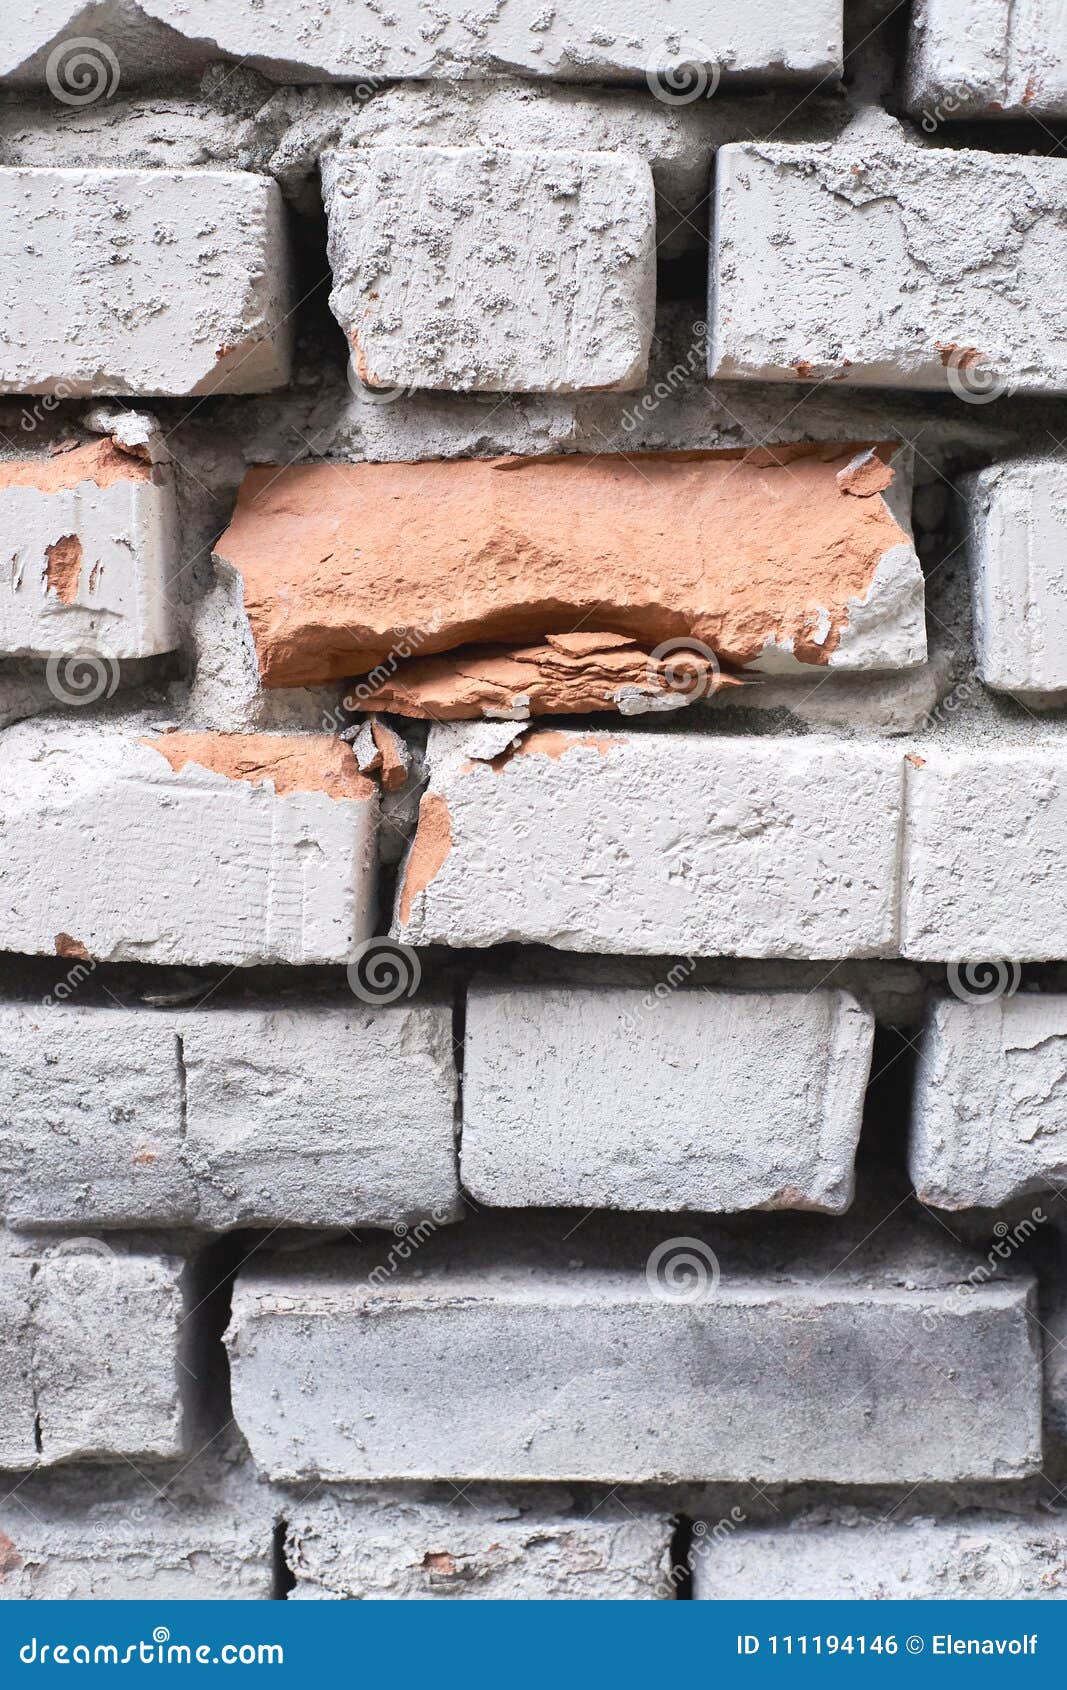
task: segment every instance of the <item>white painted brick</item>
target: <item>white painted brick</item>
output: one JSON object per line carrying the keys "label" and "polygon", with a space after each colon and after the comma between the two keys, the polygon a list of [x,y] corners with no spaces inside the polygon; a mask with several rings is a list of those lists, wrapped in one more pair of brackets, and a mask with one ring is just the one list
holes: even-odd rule
{"label": "white painted brick", "polygon": [[943,122],[964,119],[1061,119],[1067,116],[1067,63],[1064,56],[1063,13],[1058,0],[982,0],[921,0],[912,13],[907,84],[908,105],[927,133],[935,133]]}
{"label": "white painted brick", "polygon": [[100,442],[53,458],[0,464],[0,650],[4,655],[46,657],[60,653],[102,654],[115,659],[148,657],[171,649],[178,643],[174,577],[179,562],[174,491],[168,471],[154,470]]}
{"label": "white painted brick", "polygon": [[116,1256],[106,1249],[83,1254],[62,1247],[40,1263],[33,1281],[38,1422],[43,1456],[50,1463],[71,1459],[174,1458],[183,1452],[183,1419],[178,1380],[178,1352],[184,1305],[179,1285],[180,1262],[166,1258]]}
{"label": "white painted brick", "polygon": [[1067,915],[1061,891],[1067,869],[1067,751],[1055,742],[947,749],[919,742],[906,765],[906,816],[900,952],[913,960],[956,962],[987,959],[1054,960],[1067,955]]}
{"label": "white painted brick", "polygon": [[932,1006],[921,1044],[913,1104],[909,1163],[911,1176],[922,1201],[942,1208],[994,1207],[1020,1196],[1067,1182],[1067,1128],[1060,1101],[1067,1079],[1067,996],[1027,993],[971,1003],[945,998]]}
{"label": "white painted brick", "polygon": [[902,783],[900,751],[818,738],[778,739],[694,734],[545,732],[530,734],[503,767],[471,761],[472,729],[434,727],[430,736],[431,796],[422,800],[420,831],[401,884],[395,932],[411,943],[483,946],[513,940],[548,943],[567,950],[839,959],[884,954],[895,949],[896,865]]}
{"label": "white painted brick", "polygon": [[0,1506],[0,1600],[190,1600],[269,1599],[273,1593],[272,1542],[274,1500],[243,1471],[205,1472],[201,1462],[187,1472],[184,1483],[151,1484],[124,1462],[116,1468],[87,1467],[29,1476]]}
{"label": "white painted brick", "polygon": [[841,1213],[853,1198],[853,1172],[874,1030],[874,1017],[844,991],[753,993],[671,990],[495,987],[473,987],[467,1000],[461,1173],[475,1200],[496,1206],[554,1205],[627,1209],[728,1211],[750,1208],[815,1208]]}
{"label": "white painted brick", "polygon": [[39,1459],[35,1437],[34,1338],[32,1291],[33,1263],[28,1260],[0,1260],[0,1340],[4,1361],[0,1376],[0,1468],[16,1471],[34,1466]]}
{"label": "white painted brick", "polygon": [[9,232],[6,244],[0,243],[0,298],[6,330],[0,346],[0,392],[23,393],[177,395],[264,391],[285,384],[289,375],[289,293],[281,195],[276,183],[262,176],[240,172],[0,167],[0,226]]}
{"label": "white painted brick", "polygon": [[633,154],[389,146],[329,154],[321,161],[333,276],[332,309],[349,339],[357,372],[370,386],[489,391],[576,391],[640,386],[645,378],[655,311],[656,233],[653,181],[648,164]]}
{"label": "white painted brick", "polygon": [[[363,798],[334,798],[322,789],[276,794],[272,780],[235,779],[191,761],[177,773],[146,738],[166,743],[148,730],[104,731],[30,722],[5,730],[0,748],[0,945],[13,950],[51,954],[64,934],[97,959],[226,964],[345,962],[370,931],[377,799],[371,782]],[[250,735],[266,756],[286,739]],[[310,735],[303,741],[314,754],[327,737]]]}
{"label": "white painted brick", "polygon": [[0,1004],[0,1189],[8,1224],[17,1226],[368,1226],[457,1217],[459,1203],[453,1120],[455,1087],[450,1008],[440,1004],[400,1004],[372,1010],[355,1002],[242,1009],[215,1003],[210,1008],[169,1011],[109,1006]]}
{"label": "white painted brick", "polygon": [[902,1521],[877,1515],[821,1516],[781,1525],[715,1533],[716,1521],[709,1516],[693,1557],[693,1597],[698,1600],[944,1600],[1063,1599],[1067,1592],[1067,1532],[1048,1514],[1021,1518],[977,1511],[959,1519]]}
{"label": "white painted brick", "polygon": [[974,603],[974,637],[980,677],[988,687],[1011,692],[1035,693],[1067,690],[1067,463],[1048,459],[1023,459],[996,465],[964,480],[964,490],[970,514],[970,557]]}
{"label": "white painted brick", "polygon": [[715,228],[709,302],[709,371],[719,378],[826,380],[882,387],[948,389],[980,401],[1004,391],[1067,391],[1067,310],[1060,281],[1067,263],[1067,161],[922,147],[862,132],[838,142],[811,145],[745,144],[720,148],[715,169]]}
{"label": "white painted brick", "polygon": [[287,1508],[286,1560],[297,1582],[288,1600],[414,1600],[439,1599],[552,1600],[623,1600],[666,1599],[671,1593],[669,1554],[673,1521],[666,1511],[652,1512],[638,1503],[604,1503],[594,1511],[571,1512],[567,1493],[536,1493],[509,1498],[479,1494],[449,1502],[407,1491],[318,1489]]}
{"label": "white painted brick", "polygon": [[182,1412],[178,1386],[178,1347],[182,1316],[181,1263],[165,1257],[118,1255],[100,1240],[79,1237],[50,1248],[42,1257],[7,1256],[0,1264],[0,1322],[6,1362],[0,1405],[4,1415],[0,1454],[4,1467],[16,1471],[75,1459],[98,1460],[173,1458],[183,1450]]}
{"label": "white painted brick", "polygon": [[680,1286],[670,1271],[693,1240],[663,1237],[655,1249],[596,1255],[595,1222],[561,1243],[561,1228],[526,1252],[511,1218],[502,1230],[460,1228],[427,1241],[404,1262],[391,1260],[384,1246],[272,1261],[259,1257],[238,1277],[228,1340],[235,1416],[258,1465],[277,1480],[459,1479],[642,1482],[680,1480],[914,1483],[1022,1475],[1040,1463],[1040,1365],[1028,1310],[1031,1280],[1008,1278],[960,1290],[970,1257],[927,1268],[912,1249],[874,1267],[838,1238],[825,1269],[808,1252],[790,1267],[774,1243],[714,1275],[709,1246],[696,1240],[696,1271]]}
{"label": "white painted brick", "polygon": [[[268,0],[253,8],[238,0],[170,0],[138,0],[138,20],[157,20],[215,57],[220,51],[269,70],[285,80],[430,78],[485,77],[508,72],[582,82],[643,80],[646,66],[693,59],[708,69],[720,65],[725,80],[807,82],[841,73],[842,15],[840,0],[786,0],[771,9],[748,0],[723,0],[711,11],[698,0],[617,0],[608,14],[593,0],[573,0],[546,10],[539,0],[521,0],[473,19],[466,6],[451,3],[436,9],[429,25],[423,0],[401,0],[386,13],[367,3],[338,8],[326,0]],[[41,81],[41,50],[64,32],[78,35],[85,0],[38,0],[19,10],[6,32],[0,72],[27,81],[29,62]],[[138,31],[138,56],[166,73],[176,43],[163,32],[141,43]],[[130,24],[123,12],[121,29],[128,37]],[[107,86],[109,68],[104,63],[102,88]]]}

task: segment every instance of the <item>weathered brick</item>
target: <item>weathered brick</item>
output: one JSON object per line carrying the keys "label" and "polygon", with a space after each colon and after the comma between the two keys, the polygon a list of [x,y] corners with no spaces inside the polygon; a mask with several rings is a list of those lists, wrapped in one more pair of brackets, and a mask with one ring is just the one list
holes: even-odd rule
{"label": "weathered brick", "polygon": [[183,1450],[183,1414],[178,1385],[178,1348],[183,1312],[179,1261],[159,1256],[118,1254],[97,1239],[77,1238],[51,1248],[41,1256],[9,1256],[0,1263],[0,1321],[8,1360],[3,1391],[4,1427],[0,1456],[6,1468],[20,1470],[78,1459],[99,1461],[177,1457]]}
{"label": "weathered brick", "polygon": [[228,171],[0,168],[0,224],[20,235],[0,249],[0,294],[6,332],[0,347],[0,392],[46,393],[68,398],[91,394],[183,395],[259,391],[283,385],[289,376],[289,294],[281,196],[277,184],[262,176]]}
{"label": "weathered brick", "polygon": [[572,391],[640,387],[646,376],[656,299],[656,237],[653,183],[647,162],[629,154],[389,146],[330,153],[321,161],[333,276],[332,307],[349,340],[358,376],[374,388],[415,387],[456,391]]}
{"label": "weathered brick", "polygon": [[970,513],[970,556],[974,601],[974,637],[980,677],[987,686],[1010,692],[1037,693],[1067,690],[1067,568],[1063,558],[1067,543],[1067,463],[1049,459],[1022,459],[996,464],[965,480],[964,489]]}
{"label": "weathered brick", "polygon": [[911,1176],[922,1201],[943,1208],[994,1207],[1020,1196],[1067,1182],[1067,1130],[1059,1100],[1067,1079],[1067,996],[1027,992],[986,1001],[940,1000],[932,1006],[922,1040],[913,1103],[909,1161]]}
{"label": "weathered brick", "polygon": [[199,1464],[181,1483],[150,1483],[123,1462],[118,1468],[82,1467],[28,1477],[0,1506],[0,1600],[269,1599],[273,1593],[273,1500],[242,1471],[204,1472]]}
{"label": "weathered brick", "polygon": [[907,86],[908,106],[928,133],[934,133],[943,122],[964,119],[1062,119],[1067,117],[1067,68],[1063,53],[1062,16],[1056,0],[1015,0],[1006,7],[1001,0],[922,0],[912,14]]}
{"label": "weathered brick", "polygon": [[982,959],[1051,960],[1067,956],[1067,918],[1060,890],[1067,867],[1067,755],[1054,739],[949,749],[920,742],[907,759],[901,930],[901,952],[914,960],[957,962]]}
{"label": "weathered brick", "polygon": [[350,748],[328,735],[154,734],[149,728],[106,732],[30,722],[5,731],[0,777],[0,945],[12,950],[118,960],[227,964],[345,962],[370,931],[378,788],[358,773]]}
{"label": "weathered brick", "polygon": [[116,659],[145,657],[172,649],[178,641],[174,575],[178,563],[174,490],[168,474],[115,447],[109,440],[79,446],[56,457],[0,462],[0,651],[6,655],[46,657],[61,653],[101,654]]}
{"label": "weathered brick", "polygon": [[542,1491],[505,1496],[481,1494],[450,1502],[427,1492],[333,1488],[296,1499],[287,1510],[286,1561],[296,1581],[289,1600],[404,1600],[437,1599],[553,1600],[664,1599],[670,1595],[669,1552],[673,1522],[666,1510],[655,1512],[631,1500],[625,1506],[609,1501],[592,1510],[576,1511],[568,1494]]}
{"label": "weathered brick", "polygon": [[114,1006],[0,1004],[0,1190],[8,1222],[12,1226],[372,1226],[456,1216],[458,1199],[453,1114],[455,1083],[449,1006],[429,1004],[363,1007],[353,1001],[237,1008],[213,1001],[210,1008],[173,1011]]}
{"label": "weathered brick", "polygon": [[889,1515],[824,1513],[782,1525],[717,1532],[713,1519],[702,1521],[693,1552],[693,1595],[696,1600],[888,1600],[902,1602],[949,1600],[1062,1599],[1067,1593],[1067,1534],[1052,1516],[971,1512],[964,1518],[903,1520]]}
{"label": "weathered brick", "polygon": [[774,1247],[719,1260],[706,1242],[644,1230],[643,1245],[601,1252],[591,1220],[578,1241],[546,1222],[527,1239],[511,1219],[494,1228],[471,1224],[427,1240],[400,1262],[382,1246],[271,1261],[260,1256],[238,1276],[228,1339],[235,1416],[258,1465],[280,1480],[480,1479],[639,1482],[676,1480],[911,1483],[1022,1475],[1040,1464],[1040,1365],[1029,1315],[1030,1279],[962,1286],[970,1257],[925,1260],[914,1248],[872,1265],[852,1239],[835,1238],[830,1259]]}
{"label": "weathered brick", "polygon": [[[268,0],[252,9],[236,0],[198,0],[194,16],[186,0],[139,0],[139,16],[168,26],[139,47],[147,68],[167,72],[179,37],[186,37],[210,58],[227,53],[285,80],[386,81],[399,78],[485,78],[509,72],[578,82],[641,81],[647,68],[694,60],[709,83],[716,69],[729,81],[807,83],[841,74],[842,22],[840,0],[796,0],[772,10],[741,0],[723,0],[712,13],[697,0],[656,0],[622,19],[606,18],[601,5],[581,0],[547,11],[535,0],[473,19],[464,6],[441,6],[429,27],[421,0],[403,0],[386,14],[369,9],[339,12],[325,0]],[[85,8],[82,0],[39,0],[34,12],[14,18],[0,70],[18,81],[43,80],[44,47],[74,30]],[[101,90],[108,86],[108,66],[101,66]]]}
{"label": "weathered brick", "polygon": [[[232,523],[216,544],[216,559],[243,582],[243,598],[265,686],[302,686],[370,671],[357,695],[363,708],[404,708],[403,700],[376,703],[372,691],[403,680],[423,659],[459,648],[453,661],[461,671],[465,655],[499,659],[548,637],[630,636],[648,653],[667,642],[710,649],[725,668],[803,672],[808,665],[846,670],[892,669],[921,663],[926,653],[922,574],[905,524],[911,489],[911,459],[888,446],[806,444],[756,450],[401,463],[309,464],[254,469],[244,479]],[[498,689],[489,688],[458,711],[462,716],[522,715],[521,700],[501,709]],[[585,708],[620,708],[609,689]],[[451,716],[448,706],[417,713]]]}
{"label": "weathered brick", "polygon": [[490,764],[472,759],[476,730],[456,727],[430,730],[431,780],[399,891],[395,932],[412,944],[487,945],[518,939],[568,950],[826,958],[888,954],[895,949],[897,851],[901,809],[901,752],[816,738],[776,739],[639,732],[596,735],[572,730],[544,730],[527,735],[515,754]]}
{"label": "weathered brick", "polygon": [[840,1212],[849,1205],[874,1029],[873,1016],[844,991],[752,993],[672,990],[648,994],[636,988],[504,987],[474,986],[467,999],[461,1173],[475,1200],[497,1206],[557,1205],[642,1210],[739,1210],[747,1208],[809,1208]]}
{"label": "weathered brick", "polygon": [[1067,259],[1067,160],[921,147],[861,133],[836,143],[728,145],[718,151],[715,180],[715,230],[709,304],[711,374],[720,378],[827,380],[882,387],[949,388],[966,398],[988,399],[1003,390],[1060,392],[1067,389],[1067,313],[1060,281]]}

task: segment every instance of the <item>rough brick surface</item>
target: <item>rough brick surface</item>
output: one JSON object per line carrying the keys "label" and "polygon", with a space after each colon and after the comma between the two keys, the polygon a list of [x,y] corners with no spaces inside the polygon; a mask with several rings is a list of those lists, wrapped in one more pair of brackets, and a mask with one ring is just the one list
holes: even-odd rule
{"label": "rough brick surface", "polygon": [[102,654],[115,659],[144,657],[169,650],[178,643],[174,577],[179,562],[173,482],[147,464],[103,441],[77,447],[59,456],[0,463],[0,651],[7,655],[48,657],[56,653]]}
{"label": "rough brick surface", "polygon": [[861,134],[837,143],[809,145],[733,145],[721,148],[716,158],[714,236],[709,309],[711,374],[721,378],[811,380],[986,394],[994,387],[1053,392],[1067,391],[1067,311],[1059,282],[1067,256],[1067,161],[923,148]]}
{"label": "rough brick surface", "polygon": [[[140,0],[137,11],[197,45],[207,58],[229,53],[279,76],[375,83],[396,78],[483,77],[510,72],[582,82],[642,80],[647,67],[694,59],[710,73],[718,65],[731,79],[811,82],[840,72],[842,52],[841,8],[834,0],[791,0],[769,12],[744,0],[729,0],[712,14],[695,0],[616,7],[607,23],[599,5],[577,0],[548,12],[535,0],[477,19],[453,3],[440,9],[429,28],[420,0],[405,0],[387,15],[366,4],[339,12],[325,0],[301,0],[295,5],[274,0],[250,10],[238,0],[200,0],[193,15],[186,0]],[[0,68],[22,82],[43,57],[41,50],[80,18],[84,0],[36,0],[20,14]],[[160,30],[139,46],[146,68],[166,69],[174,54],[174,36]]]}
{"label": "rough brick surface", "polygon": [[186,963],[346,962],[369,930],[377,788],[358,773],[350,749],[327,736],[152,735],[148,729],[100,733],[29,723],[7,731],[0,773],[0,946],[29,952]]}
{"label": "rough brick surface", "polygon": [[646,162],[631,155],[413,147],[378,147],[328,155],[322,162],[333,277],[332,308],[349,340],[357,372],[372,388],[407,386],[461,391],[575,391],[639,387],[645,378],[655,310],[655,208],[651,173]]}
{"label": "rough brick surface", "polygon": [[518,938],[570,950],[838,958],[888,953],[894,949],[902,768],[899,751],[810,739],[795,741],[641,733],[604,735],[549,729],[527,735],[516,754],[495,765],[471,759],[472,729],[434,727],[430,736],[431,780],[400,889],[395,931],[410,943],[484,946]]}
{"label": "rough brick surface", "polygon": [[1062,119],[1067,116],[1067,72],[1062,49],[1062,16],[1056,0],[1018,0],[1006,7],[998,0],[921,0],[912,17],[907,95],[909,106],[927,132],[934,133],[942,123],[965,119],[1029,118]]}
{"label": "rough brick surface", "polygon": [[450,1009],[443,1005],[395,1005],[372,1009],[351,1001],[255,1008],[123,1009],[105,1000],[105,1006],[0,1004],[0,1198],[10,1226],[45,1226],[371,1226],[457,1216],[458,1199],[453,1114],[455,1085]]}
{"label": "rough brick surface", "polygon": [[664,1599],[670,1595],[669,1550],[673,1523],[668,1513],[607,1502],[592,1513],[574,1512],[566,1493],[534,1492],[513,1497],[479,1494],[460,1504],[408,1491],[321,1489],[294,1504],[287,1514],[286,1561],[296,1581],[290,1600],[386,1599],[603,1600]]}
{"label": "rough brick surface", "polygon": [[1019,459],[984,470],[964,483],[970,514],[976,655],[983,683],[999,690],[1024,693],[1067,692],[1067,484],[1067,461]]}
{"label": "rough brick surface", "polygon": [[42,1258],[11,1256],[0,1263],[0,1326],[5,1336],[4,1429],[0,1452],[5,1468],[19,1470],[73,1460],[107,1461],[177,1457],[184,1446],[178,1355],[184,1307],[178,1279],[182,1264],[173,1258],[117,1254],[100,1240],[79,1237],[53,1247]]}
{"label": "rough brick surface", "polygon": [[913,1106],[909,1166],[920,1200],[944,1208],[993,1207],[1026,1194],[1067,1182],[1067,1130],[1059,1099],[1067,1078],[1067,996],[1027,992],[986,1002],[939,1001],[932,1007],[922,1041]]}
{"label": "rough brick surface", "polygon": [[84,394],[181,395],[259,391],[284,384],[289,377],[289,295],[280,192],[275,184],[255,175],[221,171],[0,168],[0,225],[20,233],[0,249],[0,293],[7,327],[0,349],[0,392]]}
{"label": "rough brick surface", "polygon": [[706,1520],[693,1559],[693,1595],[698,1600],[889,1600],[903,1602],[950,1600],[1062,1599],[1067,1591],[1067,1531],[1055,1513],[1020,1518],[975,1512],[959,1519],[901,1521],[879,1515],[801,1519],[788,1525],[715,1533],[716,1521]]}
{"label": "rough brick surface", "polygon": [[979,959],[1055,959],[1067,954],[1067,923],[1059,890],[1067,865],[1067,758],[1056,739],[1031,744],[948,749],[922,743],[906,764],[906,815],[901,927],[901,953],[916,960],[963,961]]}
{"label": "rough brick surface", "polygon": [[0,1600],[267,1600],[273,1593],[271,1498],[244,1472],[214,1474],[193,1468],[183,1484],[169,1479],[164,1488],[153,1488],[125,1462],[116,1468],[87,1467],[29,1477],[0,1506]]}
{"label": "rough brick surface", "polygon": [[[966,1264],[924,1272],[913,1256],[861,1275],[847,1258],[821,1281],[813,1261],[789,1275],[779,1254],[716,1279],[713,1252],[697,1240],[694,1272],[682,1286],[669,1262],[694,1240],[664,1237],[639,1264],[622,1252],[601,1266],[586,1229],[577,1262],[573,1241],[524,1251],[512,1223],[499,1250],[482,1234],[430,1239],[403,1262],[382,1247],[272,1263],[260,1257],[238,1277],[228,1339],[236,1418],[257,1463],[277,1480],[474,1479],[642,1482],[672,1479],[913,1483],[1029,1473],[1040,1460],[1040,1369],[1028,1316],[1029,1280],[1008,1280],[959,1291]],[[605,1357],[610,1357],[611,1390],[604,1390]]]}
{"label": "rough brick surface", "polygon": [[[253,470],[244,480],[232,523],[216,544],[216,559],[237,576],[266,686],[301,686],[369,671],[366,686],[402,681],[411,660],[488,640],[497,656],[546,636],[628,634],[651,649],[669,641],[698,642],[729,668],[801,672],[808,664],[851,670],[892,669],[920,663],[926,654],[922,574],[907,530],[911,469],[906,453],[889,463],[893,448],[803,445],[740,452],[579,456],[485,461],[296,466]],[[489,689],[467,714],[505,714]]]}
{"label": "rough brick surface", "polygon": [[[461,1173],[464,1185],[478,1201],[496,1206],[577,1205],[583,1208],[733,1210],[755,1207],[844,1210],[853,1196],[853,1164],[870,1064],[873,1017],[845,992],[737,993],[680,990],[503,988],[488,985],[471,990],[467,1000]],[[758,1088],[751,1082],[769,1048],[776,1053]]]}

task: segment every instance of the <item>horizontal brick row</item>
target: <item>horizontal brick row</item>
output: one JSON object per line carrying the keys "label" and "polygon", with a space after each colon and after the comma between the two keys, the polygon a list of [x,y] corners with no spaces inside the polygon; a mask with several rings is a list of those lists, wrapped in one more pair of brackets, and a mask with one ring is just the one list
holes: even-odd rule
{"label": "horizontal brick row", "polygon": [[[483,946],[521,939],[567,950],[828,959],[901,955],[920,961],[1054,960],[1067,953],[1067,931],[1057,885],[1067,867],[1067,762],[1056,738],[964,748],[917,740],[908,748],[807,738],[538,730],[489,762],[478,731],[459,725],[431,729],[429,786],[399,889],[394,933],[411,945]],[[378,785],[359,773],[350,747],[328,735],[235,735],[100,731],[31,722],[6,730],[0,781],[0,944],[10,950],[87,959],[232,964],[349,962],[372,931]]]}
{"label": "horizontal brick row", "polygon": [[73,1460],[169,1459],[178,1456],[184,1447],[178,1352],[183,1315],[179,1260],[163,1256],[119,1255],[97,1240],[75,1238],[42,1256],[5,1255],[0,1261],[0,1316],[5,1364],[0,1393],[0,1467],[16,1471]]}
{"label": "horizontal brick row", "polygon": [[662,1238],[636,1260],[632,1248],[599,1254],[588,1225],[580,1241],[520,1232],[511,1222],[425,1238],[402,1258],[382,1245],[272,1261],[261,1254],[238,1276],[228,1336],[234,1413],[258,1466],[276,1480],[475,1480],[714,1481],[944,1482],[1028,1474],[1040,1465],[1041,1364],[1029,1313],[1032,1281],[1005,1273],[995,1283],[967,1284],[967,1257],[938,1260],[918,1250],[862,1269],[841,1240],[823,1270],[812,1252],[788,1267],[774,1245],[733,1265],[698,1238]]}

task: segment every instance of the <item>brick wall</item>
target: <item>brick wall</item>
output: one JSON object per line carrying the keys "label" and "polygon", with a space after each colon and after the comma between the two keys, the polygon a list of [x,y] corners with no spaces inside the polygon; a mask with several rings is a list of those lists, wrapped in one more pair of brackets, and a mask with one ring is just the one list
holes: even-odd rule
{"label": "brick wall", "polygon": [[1067,159],[1067,67],[1049,0],[973,9],[953,0],[648,5],[624,28],[590,0],[497,9],[476,28],[460,8],[360,12],[307,0],[185,3],[67,0],[10,22],[0,49],[0,1322],[0,1596],[441,1597],[1063,1596],[1067,1591],[1067,902]]}

